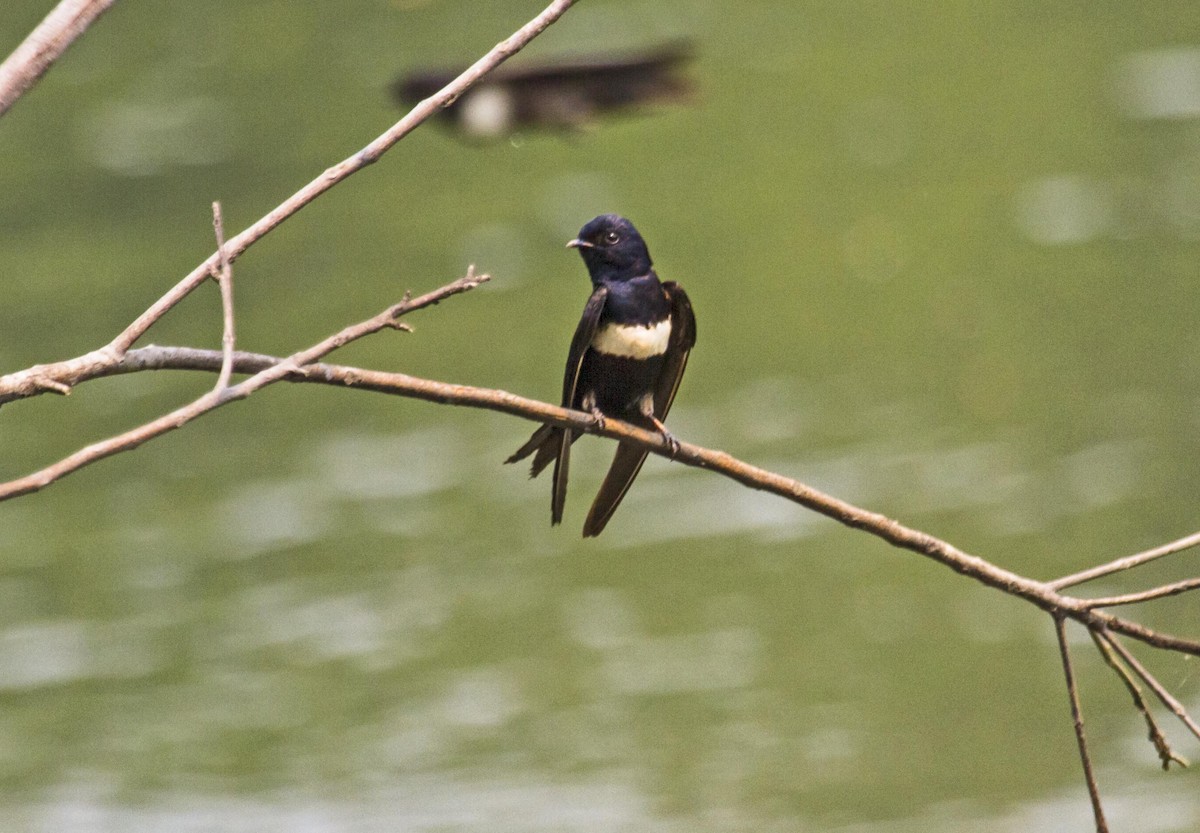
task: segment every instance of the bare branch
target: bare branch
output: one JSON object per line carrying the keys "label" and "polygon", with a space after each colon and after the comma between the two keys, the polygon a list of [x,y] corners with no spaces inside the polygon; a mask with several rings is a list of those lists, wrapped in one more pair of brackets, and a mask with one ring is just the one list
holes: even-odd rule
{"label": "bare branch", "polygon": [[220,203],[214,201],[212,206],[214,230],[218,249],[219,267],[212,273],[220,287],[223,313],[222,364],[215,387],[218,391],[228,387],[232,374],[235,343],[232,273],[231,265],[226,255],[223,220]]}
{"label": "bare branch", "polygon": [[1079,752],[1092,807],[1097,833],[1108,833],[1108,827],[1105,819],[1098,786],[1096,781],[1088,748],[1078,690],[1066,636],[1066,622],[1063,616],[1056,614],[1053,618],[1069,697],[1072,717]]}
{"label": "bare branch", "polygon": [[[331,188],[377,160],[398,142],[439,110],[452,103],[481,78],[520,50],[561,16],[574,4],[575,0],[554,0],[547,8],[494,48],[437,93],[421,102],[389,129],[354,155],[329,168],[227,243],[225,254],[231,263],[266,234]],[[147,309],[105,348],[120,355],[130,348],[151,326],[199,285],[218,264],[219,254],[214,253]]]}
{"label": "bare branch", "polygon": [[1200,740],[1200,725],[1193,719],[1185,708],[1137,659],[1123,644],[1118,638],[1106,631],[1100,630],[1100,635],[1110,647],[1118,653],[1123,661],[1148,685],[1165,707],[1173,713],[1188,729],[1196,738]]}
{"label": "bare branch", "polygon": [[0,66],[0,116],[4,115],[27,90],[31,88],[50,67],[91,24],[114,4],[116,0],[62,0]]}
{"label": "bare branch", "polygon": [[1175,762],[1184,767],[1188,766],[1188,761],[1175,753],[1150,710],[1137,683],[1129,669],[1116,655],[1111,643],[1104,633],[1096,630],[1088,630],[1090,635],[1108,665],[1122,680],[1131,696],[1135,708],[1142,716],[1147,728],[1148,737],[1155,749],[1164,770],[1169,769],[1170,763]]}
{"label": "bare branch", "polygon": [[9,402],[50,392],[68,395],[74,384],[94,377],[97,371],[118,362],[121,357],[110,349],[102,348],[71,359],[44,365],[35,365],[27,369],[0,376],[0,406]]}
{"label": "bare branch", "polygon": [[1092,608],[1107,607],[1139,603],[1180,594],[1200,587],[1200,577],[1195,577],[1170,584],[1134,593],[1116,596],[1091,599],[1086,600],[1087,606]]}
{"label": "bare branch", "polygon": [[1137,567],[1156,559],[1200,545],[1200,532],[1196,532],[1172,542],[1074,574],[1053,580],[1049,584],[1056,589],[1062,589],[1115,573]]}
{"label": "bare branch", "polygon": [[145,424],[124,433],[90,445],[47,467],[24,477],[0,485],[0,501],[37,491],[80,468],[115,454],[134,449],[146,441],[174,430],[226,403],[240,399],[304,367],[345,344],[383,329],[396,326],[396,319],[403,314],[436,304],[443,299],[468,290],[490,279],[488,275],[475,275],[472,267],[466,276],[413,300],[405,299],[370,319],[348,327],[313,346],[276,362],[236,385],[215,389],[186,405]]}

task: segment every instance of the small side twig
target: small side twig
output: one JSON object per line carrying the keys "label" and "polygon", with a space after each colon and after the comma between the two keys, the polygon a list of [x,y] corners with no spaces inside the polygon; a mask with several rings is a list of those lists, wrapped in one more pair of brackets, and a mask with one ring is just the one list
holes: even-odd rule
{"label": "small side twig", "polygon": [[1062,615],[1054,615],[1053,617],[1069,698],[1075,734],[1093,812],[1097,833],[1108,833],[1108,828],[1104,813],[1098,786],[1088,748],[1080,701],[1066,634],[1066,618]]}
{"label": "small side twig", "polygon": [[233,369],[233,356],[236,342],[234,320],[232,267],[226,254],[222,212],[218,200],[212,203],[214,232],[216,239],[219,266],[212,271],[213,278],[219,283],[222,303],[223,323],[222,350],[223,360],[215,387],[219,391],[229,386]]}
{"label": "small side twig", "polygon": [[1175,753],[1148,706],[1141,689],[1130,670],[1116,655],[1110,643],[1100,631],[1089,629],[1089,634],[1108,665],[1123,681],[1133,701],[1134,707],[1141,715],[1147,727],[1147,736],[1157,753],[1164,770],[1169,769],[1170,763],[1175,762],[1187,768],[1188,761]]}
{"label": "small side twig", "polygon": [[[1087,601],[1059,593],[1045,583],[1013,572],[960,549],[946,541],[827,494],[797,480],[738,460],[727,453],[683,442],[674,450],[658,434],[616,419],[606,420],[604,426],[597,426],[592,415],[495,390],[420,378],[399,373],[335,365],[311,366],[324,353],[286,358],[245,354],[235,355],[235,372],[264,372],[274,367],[275,377],[297,382],[320,383],[410,397],[437,403],[487,409],[630,443],[684,464],[713,471],[748,487],[777,495],[852,528],[863,530],[896,547],[916,552],[979,582],[1029,602],[1051,614],[1067,616],[1090,628],[1102,628],[1134,638],[1158,648],[1200,657],[1200,641],[1152,629],[1137,622],[1088,606]],[[134,353],[128,362],[121,358],[88,368],[87,379],[146,369],[219,369],[221,354],[192,349],[148,347]],[[436,301],[438,292],[396,305],[365,325],[382,328],[399,313]],[[345,330],[327,340],[333,350],[347,339]],[[0,484],[0,501],[13,496],[10,484]],[[75,384],[85,377],[65,374],[62,381]],[[5,401],[4,378],[0,377],[0,402]],[[24,383],[20,378],[12,380],[15,387]],[[75,364],[67,369],[76,374]]]}
{"label": "small side twig", "polygon": [[1048,582],[1049,586],[1059,590],[1142,565],[1154,560],[1200,545],[1200,532],[1196,532],[1172,542],[1132,555],[1120,558],[1098,566]]}
{"label": "small side twig", "polygon": [[1200,587],[1200,576],[1187,579],[1139,592],[1109,597],[1086,599],[1086,605],[1091,608],[1107,607],[1139,603],[1167,597],[1184,593]]}
{"label": "small side twig", "polygon": [[1101,638],[1117,653],[1130,669],[1137,674],[1156,695],[1165,708],[1172,712],[1195,737],[1200,741],[1200,725],[1189,713],[1180,701],[1172,695],[1166,688],[1129,650],[1116,635],[1106,630],[1100,630]]}

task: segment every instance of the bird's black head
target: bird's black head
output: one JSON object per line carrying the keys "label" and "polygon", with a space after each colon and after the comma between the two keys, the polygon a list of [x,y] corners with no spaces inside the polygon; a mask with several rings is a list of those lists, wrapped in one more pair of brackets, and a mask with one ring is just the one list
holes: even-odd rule
{"label": "bird's black head", "polygon": [[594,284],[610,281],[628,280],[650,273],[651,259],[644,240],[630,221],[616,214],[605,214],[595,218],[583,226],[577,238],[568,242],[566,246],[578,248]]}

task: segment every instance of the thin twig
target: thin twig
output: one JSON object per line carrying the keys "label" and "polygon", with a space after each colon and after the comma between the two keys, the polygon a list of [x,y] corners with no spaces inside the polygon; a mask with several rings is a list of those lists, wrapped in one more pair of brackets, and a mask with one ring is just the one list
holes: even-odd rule
{"label": "thin twig", "polygon": [[1132,653],[1116,636],[1106,630],[1101,630],[1100,633],[1106,642],[1119,654],[1122,659],[1147,685],[1155,694],[1166,708],[1172,712],[1196,738],[1200,740],[1200,725],[1189,713],[1180,701],[1170,694],[1166,688]]}
{"label": "thin twig", "polygon": [[219,284],[222,302],[223,324],[222,349],[223,357],[221,367],[215,387],[218,391],[228,387],[232,376],[235,341],[232,268],[225,252],[225,242],[221,207],[218,201],[212,203],[214,232],[216,237],[219,266],[212,274]]}
{"label": "thin twig", "polygon": [[1142,565],[1151,561],[1200,545],[1200,532],[1196,532],[1172,542],[1129,556],[1070,575],[1050,581],[1049,584],[1056,589],[1062,589]]}
{"label": "thin twig", "polygon": [[1148,706],[1143,695],[1140,687],[1128,667],[1117,657],[1111,644],[1105,636],[1103,631],[1089,629],[1089,634],[1109,666],[1123,681],[1133,701],[1135,709],[1141,714],[1146,725],[1148,737],[1155,749],[1164,770],[1169,769],[1170,763],[1175,762],[1187,768],[1188,761],[1175,753]]}
{"label": "thin twig", "polygon": [[[390,128],[357,153],[329,168],[250,226],[228,241],[225,255],[232,262],[262,237],[331,188],[374,162],[423,122],[454,101],[484,76],[520,50],[561,16],[574,4],[575,0],[555,0],[539,14],[491,50],[436,94],[422,101]],[[103,349],[119,356],[131,347],[151,326],[206,279],[219,260],[215,252],[141,314]]]}
{"label": "thin twig", "polygon": [[448,297],[468,290],[490,279],[489,275],[475,275],[472,268],[466,276],[416,299],[406,300],[392,306],[370,319],[348,327],[315,345],[277,362],[236,385],[210,391],[192,402],[145,424],[124,433],[85,447],[47,467],[24,477],[0,485],[0,500],[34,492],[83,467],[110,456],[136,448],[146,441],[170,432],[229,402],[241,399],[321,358],[336,349],[357,339],[396,325],[396,317],[435,304]]}
{"label": "thin twig", "polygon": [[1200,577],[1194,577],[1170,584],[1134,593],[1116,596],[1088,599],[1086,601],[1087,606],[1093,608],[1118,606],[1143,602],[1154,600],[1184,593],[1200,587]]}
{"label": "thin twig", "polygon": [[156,322],[212,274],[222,255],[232,263],[250,246],[332,187],[378,159],[405,136],[444,107],[448,106],[483,77],[523,48],[574,5],[575,0],[554,0],[539,14],[491,50],[437,93],[422,101],[388,130],[356,154],[331,167],[229,241],[221,252],[213,253],[142,313],[115,338],[106,345],[79,357],[50,365],[39,365],[0,377],[0,406],[8,402],[49,392],[68,395],[75,380],[84,379],[97,372],[101,373],[120,360],[132,345]]}
{"label": "thin twig", "polygon": [[1070,702],[1072,718],[1079,752],[1092,807],[1097,833],[1108,833],[1108,827],[1105,819],[1098,786],[1096,781],[1088,748],[1078,690],[1067,641],[1065,618],[1060,614],[1053,617]]}
{"label": "thin twig", "polygon": [[0,66],[0,116],[4,115],[27,90],[31,88],[66,50],[94,21],[114,4],[116,0],[62,0]]}

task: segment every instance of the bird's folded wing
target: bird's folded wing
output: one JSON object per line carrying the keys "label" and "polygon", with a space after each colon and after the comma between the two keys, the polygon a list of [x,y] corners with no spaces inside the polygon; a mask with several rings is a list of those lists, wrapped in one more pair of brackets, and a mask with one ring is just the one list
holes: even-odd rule
{"label": "bird's folded wing", "polygon": [[[578,385],[584,358],[597,331],[607,296],[607,289],[598,286],[588,299],[570,346],[563,382],[562,407],[575,408],[578,391]],[[569,456],[573,432],[557,428],[558,447],[553,476],[552,495],[552,524],[561,523],[566,495],[569,470]]]}
{"label": "bird's folded wing", "polygon": [[654,397],[654,414],[660,420],[665,420],[679,387],[690,352],[696,342],[697,329],[696,322],[689,298],[679,284],[669,280],[662,285],[670,303],[672,327],[663,366],[655,386]]}

